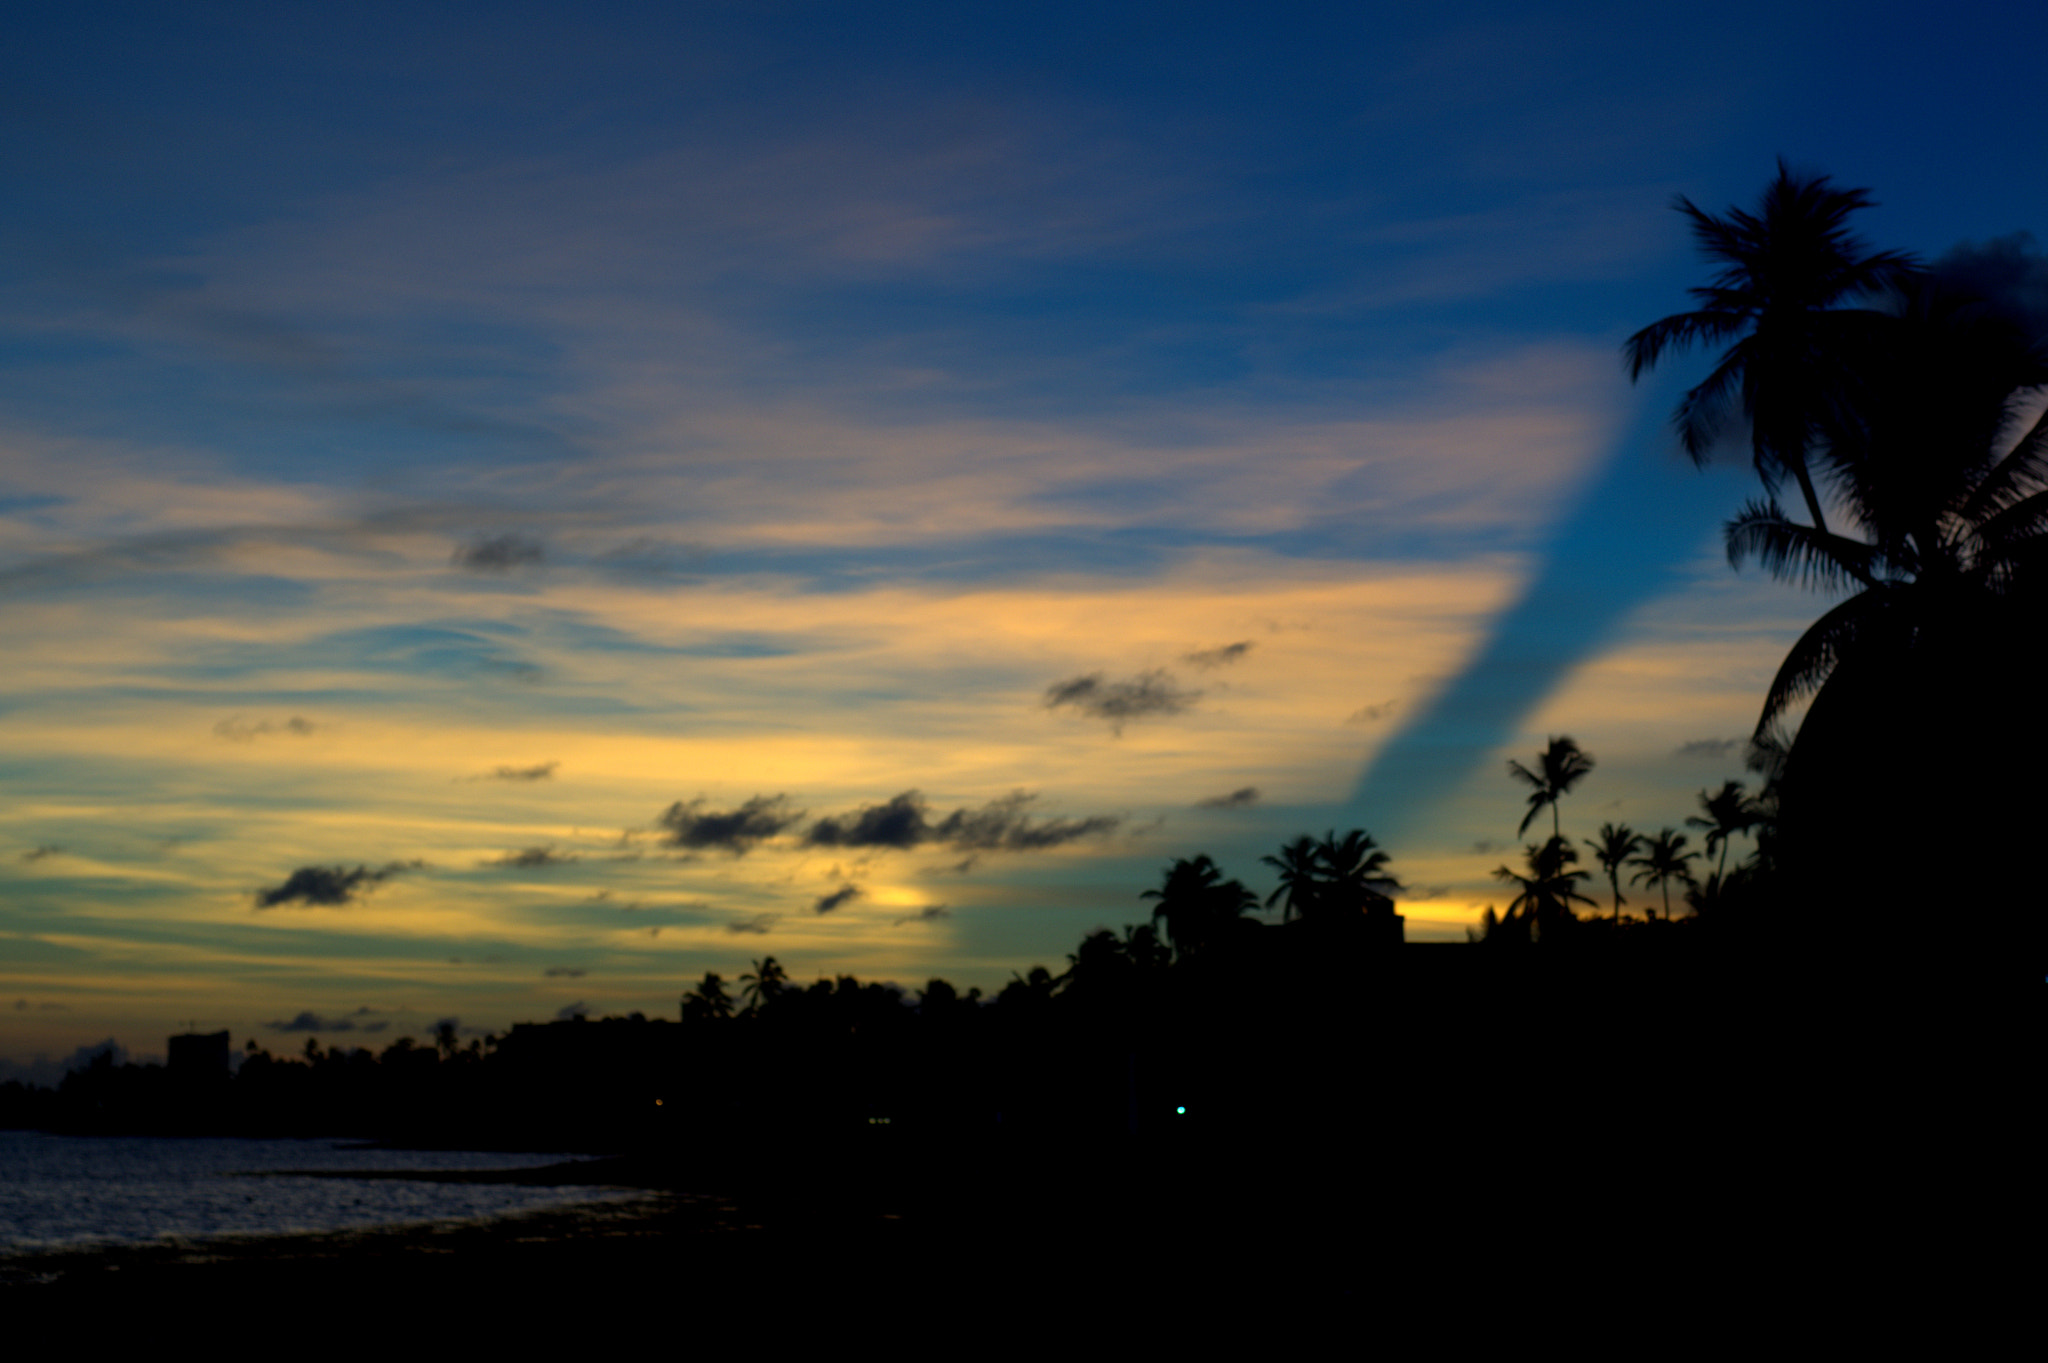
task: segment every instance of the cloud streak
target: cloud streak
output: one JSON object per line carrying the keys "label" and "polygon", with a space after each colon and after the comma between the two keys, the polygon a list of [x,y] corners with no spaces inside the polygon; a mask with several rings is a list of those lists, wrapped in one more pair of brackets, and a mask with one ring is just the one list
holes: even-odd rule
{"label": "cloud streak", "polygon": [[451,561],[454,566],[471,572],[489,574],[506,574],[522,568],[540,566],[548,556],[543,543],[533,537],[510,533],[480,537],[461,545],[452,552]]}
{"label": "cloud streak", "polygon": [[1182,655],[1182,661],[1188,665],[1203,669],[1211,669],[1223,667],[1242,661],[1254,647],[1254,641],[1246,640],[1214,648],[1191,651]]}
{"label": "cloud streak", "polygon": [[847,884],[836,890],[820,897],[813,903],[813,912],[820,915],[832,912],[862,897],[865,892],[864,887],[854,884]]}
{"label": "cloud streak", "polygon": [[581,859],[574,854],[559,852],[550,846],[538,846],[507,853],[481,864],[491,867],[530,869],[574,864]]}
{"label": "cloud streak", "polygon": [[1045,850],[1114,832],[1124,822],[1120,816],[1097,815],[1078,818],[1037,819],[1026,809],[1037,797],[1021,790],[977,808],[960,807],[934,821],[927,799],[919,791],[910,789],[879,805],[867,806],[845,815],[822,818],[814,823],[803,839],[807,846],[909,850],[931,844],[965,852],[1025,852]]}
{"label": "cloud streak", "polygon": [[737,857],[802,820],[803,812],[791,808],[786,795],[770,797],[755,796],[736,808],[724,811],[705,809],[705,799],[674,803],[657,819],[657,825],[666,831],[665,845],[693,850],[723,850]]}
{"label": "cloud streak", "polygon": [[1177,687],[1168,671],[1153,669],[1126,681],[1110,681],[1101,673],[1092,673],[1051,684],[1044,693],[1043,704],[1048,709],[1070,708],[1080,714],[1107,722],[1119,734],[1126,723],[1136,719],[1170,716],[1186,711],[1202,694]]}
{"label": "cloud streak", "polygon": [[306,866],[295,869],[281,885],[255,892],[256,907],[260,910],[295,904],[311,907],[338,907],[351,903],[398,874],[419,868],[423,863],[392,863],[374,870],[360,864],[352,869],[341,866]]}
{"label": "cloud streak", "polygon": [[553,760],[527,767],[499,766],[477,779],[518,783],[527,783],[552,779],[561,763]]}

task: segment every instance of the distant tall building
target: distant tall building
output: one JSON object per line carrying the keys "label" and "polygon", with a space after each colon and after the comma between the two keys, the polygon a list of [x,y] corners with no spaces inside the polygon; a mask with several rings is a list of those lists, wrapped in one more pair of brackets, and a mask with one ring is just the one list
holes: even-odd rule
{"label": "distant tall building", "polygon": [[216,1033],[188,1033],[169,1037],[167,1068],[174,1082],[202,1084],[225,1080],[230,1074],[230,1032],[224,1030]]}

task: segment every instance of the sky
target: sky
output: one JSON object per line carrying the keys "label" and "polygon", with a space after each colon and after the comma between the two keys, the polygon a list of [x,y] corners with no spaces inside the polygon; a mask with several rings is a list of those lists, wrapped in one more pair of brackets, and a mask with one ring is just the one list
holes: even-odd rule
{"label": "sky", "polygon": [[690,983],[774,955],[799,983],[825,974],[994,989],[1097,929],[1141,921],[1167,864],[1203,852],[1265,897],[1269,856],[1297,835],[1365,827],[1392,856],[1410,941],[1462,940],[1519,854],[1522,795],[1505,768],[1568,733],[1597,763],[1561,809],[1567,834],[1677,826],[1729,778],[1783,652],[1828,602],[1725,561],[1719,527],[1756,488],[1740,454],[1699,472],[1677,451],[1669,413],[1711,357],[1684,354],[1632,387],[1619,346],[1706,278],[1674,201],[1750,206],[1779,159],[1874,193],[1861,235],[1924,256],[2048,226],[2031,92],[2048,16],[2007,5],[1726,5],[1712,23],[1646,5],[750,4],[26,5],[11,10],[0,81],[0,1063],[19,1071],[112,1036],[140,1055],[189,1025],[268,1045],[381,1044],[452,1017],[469,1033],[584,1013],[671,1016]]}

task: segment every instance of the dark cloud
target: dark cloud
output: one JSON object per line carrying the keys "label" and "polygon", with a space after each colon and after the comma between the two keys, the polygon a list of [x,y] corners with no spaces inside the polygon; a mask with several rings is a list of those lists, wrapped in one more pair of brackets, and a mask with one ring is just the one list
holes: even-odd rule
{"label": "dark cloud", "polygon": [[556,852],[551,846],[529,848],[514,852],[509,852],[498,858],[481,864],[488,866],[519,868],[534,868],[572,864],[580,859],[573,854]]}
{"label": "dark cloud", "polygon": [[1345,722],[1352,724],[1361,724],[1373,722],[1383,718],[1392,713],[1396,706],[1396,702],[1389,701],[1380,704],[1364,706],[1347,716]]}
{"label": "dark cloud", "polygon": [[450,560],[454,565],[469,571],[488,573],[507,573],[519,568],[541,564],[546,556],[545,546],[538,540],[514,533],[479,537],[457,547]]}
{"label": "dark cloud", "polygon": [[574,1003],[568,1004],[557,1010],[556,1019],[566,1021],[588,1016],[590,1009],[586,1002],[580,1000]]}
{"label": "dark cloud", "polygon": [[303,737],[312,735],[320,726],[301,716],[292,716],[280,722],[261,720],[252,721],[236,716],[219,722],[212,728],[216,736],[229,741],[250,742],[261,736],[273,734],[286,734]]}
{"label": "dark cloud", "polygon": [[516,782],[530,782],[551,779],[560,764],[556,761],[549,761],[529,767],[498,766],[485,776],[476,779]]}
{"label": "dark cloud", "polygon": [[956,810],[937,826],[937,839],[953,849],[968,851],[1040,851],[1084,838],[1113,832],[1123,821],[1117,816],[1090,816],[1086,818],[1033,820],[1023,809],[1035,796],[1020,790],[976,810]]}
{"label": "dark cloud", "polygon": [[1733,755],[1741,748],[1742,740],[1729,738],[1725,739],[1704,739],[1687,741],[1675,750],[1674,756],[1686,758],[1725,758]]}
{"label": "dark cloud", "polygon": [[802,818],[802,811],[790,809],[786,796],[764,797],[758,795],[731,811],[707,811],[702,800],[673,804],[656,822],[668,831],[667,845],[696,849],[720,848],[738,856],[762,841],[778,834]]}
{"label": "dark cloud", "polygon": [[1962,243],[1935,260],[1931,271],[1940,283],[1983,298],[1996,311],[2012,319],[2036,339],[2048,339],[2048,255],[2042,252],[2031,234],[2024,231],[1978,243]]}
{"label": "dark cloud", "polygon": [[1484,839],[1473,842],[1472,847],[1475,854],[1484,855],[1490,855],[1506,848],[1506,844],[1490,839]]}
{"label": "dark cloud", "polygon": [[1198,801],[1195,807],[1209,809],[1230,809],[1251,807],[1257,803],[1260,793],[1257,787],[1243,787],[1227,794]]}
{"label": "dark cloud", "polygon": [[22,854],[19,859],[25,863],[32,863],[61,854],[64,850],[61,846],[54,844],[42,844]]}
{"label": "dark cloud", "polygon": [[543,973],[545,978],[582,978],[588,973],[586,969],[578,967],[557,966],[545,969]]}
{"label": "dark cloud", "polygon": [[913,790],[902,793],[883,804],[864,807],[853,814],[822,819],[813,825],[805,839],[807,844],[817,846],[878,847],[909,849],[931,839],[931,830],[926,815],[927,805],[919,792]]}
{"label": "dark cloud", "polygon": [[733,920],[727,924],[726,931],[731,934],[767,934],[780,915],[772,913],[762,913],[746,918]]}
{"label": "dark cloud", "polygon": [[298,868],[280,886],[256,892],[256,908],[263,909],[295,903],[311,906],[338,906],[346,904],[397,874],[422,867],[424,863],[416,861],[409,863],[392,863],[374,870],[361,865],[354,868],[310,866]]}
{"label": "dark cloud", "polygon": [[910,923],[935,921],[951,917],[951,910],[946,905],[929,905],[912,914],[894,920],[893,926],[899,926]]}
{"label": "dark cloud", "polygon": [[356,1030],[356,1023],[347,1017],[330,1019],[309,1010],[302,1011],[289,1021],[272,1020],[264,1025],[272,1031],[283,1033],[342,1033]]}
{"label": "dark cloud", "polygon": [[1253,641],[1247,640],[1209,649],[1191,651],[1183,655],[1181,660],[1186,664],[1199,668],[1208,669],[1226,666],[1242,660],[1255,646]]}
{"label": "dark cloud", "polygon": [[1186,711],[1202,693],[1179,690],[1168,672],[1157,668],[1126,681],[1107,681],[1100,672],[1055,683],[1047,688],[1042,702],[1049,710],[1068,706],[1085,715],[1107,721],[1118,733],[1126,722],[1140,718],[1171,715]]}
{"label": "dark cloud", "polygon": [[958,808],[934,823],[922,793],[911,789],[880,805],[868,806],[851,814],[818,820],[805,836],[807,845],[909,849],[930,843],[968,852],[1041,850],[1114,830],[1123,820],[1114,816],[1036,820],[1024,809],[1036,796],[1020,790],[977,809]]}
{"label": "dark cloud", "polygon": [[861,897],[865,890],[859,885],[847,884],[839,889],[816,900],[813,906],[813,912],[820,914],[829,913]]}

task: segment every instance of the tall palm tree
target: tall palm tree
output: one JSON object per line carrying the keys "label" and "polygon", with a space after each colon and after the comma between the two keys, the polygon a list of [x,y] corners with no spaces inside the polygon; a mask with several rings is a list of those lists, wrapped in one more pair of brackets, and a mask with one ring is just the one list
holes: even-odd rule
{"label": "tall palm tree", "polygon": [[1498,921],[1501,927],[1517,926],[1528,932],[1531,940],[1574,919],[1571,902],[1595,903],[1578,890],[1578,883],[1591,873],[1574,869],[1578,855],[1568,841],[1557,835],[1543,844],[1526,847],[1527,877],[1504,865],[1495,868],[1494,877],[1518,886],[1521,892],[1510,903],[1507,914]]}
{"label": "tall palm tree", "polygon": [[775,957],[771,955],[752,963],[754,968],[752,972],[742,974],[739,978],[742,987],[741,996],[747,1012],[752,1012],[774,1000],[787,985],[787,973]]}
{"label": "tall palm tree", "polygon": [[[2037,778],[2048,757],[2048,721],[2038,696],[2038,642],[2048,610],[2048,412],[2033,412],[2048,371],[2041,348],[2010,320],[1929,278],[1904,289],[1884,328],[1852,357],[1858,381],[1828,425],[1827,469],[1857,534],[1834,534],[1795,524],[1770,501],[1752,502],[1728,527],[1731,561],[1757,557],[1771,574],[1846,593],[1798,639],[1773,679],[1758,720],[1757,737],[1771,740],[1805,701],[1777,781],[1773,852],[1808,902],[1835,901],[1892,916],[1869,939],[1905,941],[1930,902],[1891,872],[1900,826],[1931,845],[2026,846],[2048,812]],[[2017,852],[1995,852],[1958,867],[1944,898],[2028,917],[2021,906],[2039,900]],[[1986,967],[2005,970],[2023,955],[2048,968],[2048,936],[2042,925],[2015,921],[2032,945]],[[1885,792],[1882,818],[1871,806]]]}
{"label": "tall palm tree", "polygon": [[1352,829],[1339,839],[1332,829],[1316,846],[1316,856],[1325,876],[1325,897],[1333,908],[1365,906],[1368,910],[1383,907],[1391,893],[1403,889],[1400,881],[1385,870],[1392,860],[1365,829]]}
{"label": "tall palm tree", "polygon": [[1882,294],[1904,280],[1915,267],[1912,257],[1893,251],[1871,253],[1847,228],[1848,217],[1873,203],[1866,190],[1835,188],[1827,177],[1796,175],[1781,161],[1754,214],[1735,208],[1717,218],[1681,196],[1675,206],[1690,219],[1700,251],[1720,269],[1705,286],[1690,290],[1699,307],[1663,318],[1629,337],[1624,353],[1632,382],[1668,353],[1698,343],[1729,343],[1713,372],[1683,398],[1675,416],[1685,449],[1697,465],[1707,463],[1717,436],[1737,410],[1749,424],[1753,462],[1768,491],[1788,474],[1798,483],[1814,532],[1827,531],[1821,501],[1809,468],[1809,447],[1841,378],[1839,363],[1844,340],[1866,325],[1873,314],[1840,306],[1846,301]]}
{"label": "tall palm tree", "polygon": [[1533,770],[1514,760],[1508,761],[1509,775],[1533,788],[1528,797],[1528,811],[1518,829],[1518,836],[1524,833],[1543,807],[1550,806],[1553,816],[1553,840],[1561,836],[1558,818],[1558,800],[1595,767],[1592,755],[1583,752],[1570,736],[1553,736],[1539,757],[1537,767]]}
{"label": "tall palm tree", "polygon": [[700,983],[682,997],[682,1017],[687,1022],[695,1021],[708,1022],[726,1019],[732,1015],[732,1003],[721,976],[715,972],[707,972]]}
{"label": "tall palm tree", "polygon": [[1962,296],[1925,282],[1906,290],[1899,314],[1858,358],[1860,371],[1854,402],[1830,419],[1829,461],[1838,489],[1864,538],[1834,534],[1792,522],[1771,500],[1753,501],[1728,526],[1728,552],[1736,565],[1754,554],[1771,574],[1824,589],[1863,588],[1822,616],[1797,642],[1771,685],[1756,733],[1765,737],[1791,706],[1820,692],[1840,666],[1895,669],[1912,653],[1930,654],[2003,623],[1985,618],[2003,602],[2032,602],[2048,562],[2048,410],[2005,445],[2034,390],[2048,382],[2048,362],[2014,326]]}
{"label": "tall palm tree", "polygon": [[1685,835],[1667,827],[1647,839],[1642,852],[1626,863],[1639,869],[1629,883],[1662,887],[1665,919],[1670,919],[1670,884],[1674,879],[1689,887],[1695,883],[1689,864],[1701,854],[1684,850],[1688,840]]}
{"label": "tall palm tree", "polygon": [[1625,824],[1606,823],[1601,826],[1597,838],[1585,840],[1585,844],[1609,877],[1613,895],[1615,921],[1619,921],[1624,898],[1620,890],[1619,874],[1622,867],[1643,845],[1643,837]]}
{"label": "tall palm tree", "polygon": [[1315,840],[1309,835],[1303,834],[1281,848],[1279,855],[1262,857],[1261,862],[1279,871],[1279,885],[1264,901],[1269,908],[1277,901],[1284,901],[1283,920],[1290,921],[1297,915],[1307,918],[1316,916],[1321,907],[1324,888],[1322,866]]}
{"label": "tall palm tree", "polygon": [[1160,888],[1142,892],[1141,897],[1159,900],[1152,917],[1164,921],[1165,931],[1178,956],[1184,958],[1198,953],[1229,929],[1230,924],[1258,905],[1258,898],[1237,880],[1225,880],[1219,867],[1205,854],[1191,859],[1177,859],[1165,870]]}
{"label": "tall palm tree", "polygon": [[1686,825],[1706,832],[1706,852],[1710,857],[1718,850],[1721,856],[1715,874],[1725,880],[1727,852],[1733,836],[1746,833],[1758,823],[1759,814],[1743,783],[1730,780],[1712,794],[1702,788],[1698,797],[1705,817],[1687,816]]}

